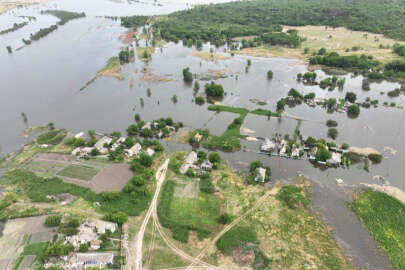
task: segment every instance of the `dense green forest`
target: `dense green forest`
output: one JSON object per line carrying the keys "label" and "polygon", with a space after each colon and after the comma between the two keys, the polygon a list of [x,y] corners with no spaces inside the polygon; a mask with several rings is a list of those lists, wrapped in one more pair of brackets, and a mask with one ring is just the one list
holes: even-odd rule
{"label": "dense green forest", "polygon": [[[380,33],[392,38],[405,41],[405,0],[323,0],[253,0],[212,5],[198,6],[192,9],[173,13],[165,17],[161,17],[153,24],[160,29],[162,37],[169,40],[185,39],[209,41],[217,45],[222,45],[234,37],[240,36],[255,35],[271,32],[278,25],[291,25],[295,26],[310,25],[344,26],[350,29]],[[122,22],[126,27],[137,26],[146,18],[135,18],[131,19],[127,18]]]}

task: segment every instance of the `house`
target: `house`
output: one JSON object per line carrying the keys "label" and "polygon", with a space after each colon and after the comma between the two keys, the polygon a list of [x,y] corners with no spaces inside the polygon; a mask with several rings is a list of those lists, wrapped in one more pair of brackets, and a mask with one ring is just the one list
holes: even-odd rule
{"label": "house", "polygon": [[200,142],[202,140],[203,136],[198,133],[197,132],[194,136],[194,138],[196,142]]}
{"label": "house", "polygon": [[[103,149],[105,149],[104,145],[106,144],[110,144],[112,142],[112,138],[108,137],[109,136],[105,136],[103,137],[99,140],[97,142],[95,145],[95,148],[101,153],[105,152],[105,150]],[[107,151],[108,153],[108,150]]]}
{"label": "house", "polygon": [[85,133],[84,132],[81,132],[77,133],[74,137],[74,138],[79,139],[84,139],[85,135]]}
{"label": "house", "polygon": [[96,250],[100,249],[100,246],[102,241],[97,239],[98,240],[94,240],[90,242],[90,249],[92,250]]}
{"label": "house", "polygon": [[49,147],[49,145],[47,144],[42,144],[39,146],[41,149],[45,149]]}
{"label": "house", "polygon": [[268,138],[265,138],[264,142],[261,146],[261,151],[265,152],[269,152],[273,151],[276,145],[273,141]]}
{"label": "house", "polygon": [[106,231],[107,230],[111,231],[112,233],[116,231],[117,227],[116,223],[104,221],[102,220],[96,220],[94,223],[94,225],[98,234],[104,234]]}
{"label": "house", "polygon": [[93,147],[79,147],[75,148],[72,152],[72,155],[77,156],[77,155],[82,156],[89,155],[93,149]]}
{"label": "house", "polygon": [[255,181],[265,182],[266,170],[265,168],[259,167],[256,170],[256,174]]}
{"label": "house", "polygon": [[183,174],[185,174],[190,167],[192,165],[196,162],[198,158],[196,152],[192,151],[187,155],[187,156],[183,164],[180,169],[180,173]]}
{"label": "house", "polygon": [[112,252],[108,252],[106,253],[77,253],[76,256],[76,261],[77,265],[84,266],[85,268],[88,267],[98,267],[100,268],[105,266],[108,264],[112,264],[114,256]]}
{"label": "house", "polygon": [[296,158],[298,158],[300,154],[300,149],[294,144],[292,148],[291,157]]}
{"label": "house", "polygon": [[134,156],[135,155],[139,155],[140,151],[142,150],[142,146],[138,143],[136,143],[136,144],[126,151],[127,152],[127,156],[130,157]]}
{"label": "house", "polygon": [[119,147],[121,143],[123,143],[126,139],[126,137],[121,137],[112,145],[111,149],[114,151]]}
{"label": "house", "polygon": [[151,122],[148,122],[141,128],[142,130],[147,129],[151,129],[151,124],[152,126]]}
{"label": "house", "polygon": [[201,169],[205,171],[211,171],[213,167],[213,165],[209,160],[205,160],[201,165]]}
{"label": "house", "polygon": [[149,148],[147,148],[146,153],[146,155],[151,156],[153,156],[155,152],[153,149]]}
{"label": "house", "polygon": [[279,154],[281,155],[285,155],[287,150],[286,148],[287,146],[287,142],[283,139],[280,144],[281,148]]}

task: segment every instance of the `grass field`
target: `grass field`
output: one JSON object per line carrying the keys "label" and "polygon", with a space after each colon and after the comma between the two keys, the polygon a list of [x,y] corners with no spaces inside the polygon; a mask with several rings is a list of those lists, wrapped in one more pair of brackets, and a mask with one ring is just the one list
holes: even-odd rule
{"label": "grass field", "polygon": [[176,221],[181,224],[190,227],[201,227],[210,230],[217,228],[217,220],[219,213],[220,203],[218,199],[210,194],[200,192],[197,198],[189,198],[174,196],[170,206],[169,218]]}
{"label": "grass field", "polygon": [[379,247],[384,250],[390,259],[392,264],[395,269],[405,269],[405,205],[400,202],[396,199],[384,193],[368,190],[358,195],[358,196],[353,202],[349,204],[351,208],[365,225],[370,233],[376,241]]}
{"label": "grass field", "polygon": [[82,165],[78,165],[72,164],[66,167],[58,173],[59,176],[63,176],[84,180],[92,180],[95,175],[99,172],[98,170],[92,167]]}
{"label": "grass field", "polygon": [[55,175],[62,169],[67,165],[55,162],[53,162],[37,161],[33,160],[29,162],[25,164],[24,164],[23,168],[27,170],[32,171],[40,175],[47,176],[45,177],[50,177]]}
{"label": "grass field", "polygon": [[[361,54],[368,54],[373,55],[375,59],[385,62],[399,58],[397,55],[393,54],[391,48],[380,48],[380,44],[384,46],[389,45],[390,47],[398,41],[388,38],[387,38],[382,35],[358,31],[354,31],[341,27],[333,29],[334,28],[328,27],[326,31],[324,26],[309,26],[293,27],[285,26],[284,29],[296,29],[299,31],[299,35],[307,39],[302,43],[300,48],[286,48],[277,46],[252,48],[247,48],[240,51],[235,51],[235,53],[243,54],[266,57],[271,57],[271,56],[301,59],[305,60],[313,52],[317,51],[321,48],[325,48],[329,51],[337,51],[340,55]],[[308,48],[309,52],[304,55],[304,48]],[[353,47],[358,47],[358,50],[352,50]],[[349,52],[345,50],[349,48]]]}

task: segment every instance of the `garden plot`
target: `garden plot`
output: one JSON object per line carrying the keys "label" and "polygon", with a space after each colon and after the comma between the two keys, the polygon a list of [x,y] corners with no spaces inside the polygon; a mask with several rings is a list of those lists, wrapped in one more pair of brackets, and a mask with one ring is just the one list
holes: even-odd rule
{"label": "garden plot", "polygon": [[199,191],[199,183],[198,181],[190,180],[179,180],[181,179],[177,180],[176,186],[174,191],[174,195],[179,197],[186,198],[194,198],[198,197]]}

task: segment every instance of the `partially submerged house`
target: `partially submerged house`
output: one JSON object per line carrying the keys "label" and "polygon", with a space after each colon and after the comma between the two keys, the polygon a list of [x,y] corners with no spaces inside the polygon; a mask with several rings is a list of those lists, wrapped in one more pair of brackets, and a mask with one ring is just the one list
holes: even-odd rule
{"label": "partially submerged house", "polygon": [[276,146],[276,145],[273,141],[268,138],[265,138],[264,142],[261,146],[261,151],[266,152],[270,152],[274,150]]}
{"label": "partially submerged house", "polygon": [[183,174],[185,174],[191,166],[192,165],[197,161],[198,157],[196,152],[192,151],[187,155],[187,156],[185,160],[180,169],[180,173]]}
{"label": "partially submerged house", "polygon": [[126,137],[121,137],[116,141],[115,142],[112,146],[111,148],[114,152],[121,144],[122,143],[126,140]]}
{"label": "partially submerged house", "polygon": [[102,154],[106,154],[108,153],[108,149],[105,147],[103,146],[106,144],[110,144],[112,142],[112,138],[108,137],[109,136],[105,136],[98,140],[94,147]]}
{"label": "partially submerged house", "polygon": [[331,158],[327,160],[327,163],[333,165],[338,165],[336,166],[340,165],[342,161],[341,156],[343,156],[339,153],[335,152],[331,152]]}
{"label": "partially submerged house", "polygon": [[213,164],[208,160],[206,160],[201,164],[200,168],[205,171],[211,171],[213,168]]}
{"label": "partially submerged house", "polygon": [[145,152],[147,154],[145,155],[152,156],[153,156],[155,152],[152,148],[147,148]]}
{"label": "partially submerged house", "polygon": [[129,157],[130,157],[139,155],[142,149],[142,146],[138,143],[135,144],[135,145],[130,148],[131,149],[126,150],[128,158]]}
{"label": "partially submerged house", "polygon": [[256,168],[256,172],[255,181],[265,182],[266,174],[266,169],[261,167],[257,167],[259,168]]}

